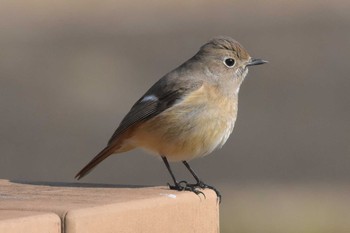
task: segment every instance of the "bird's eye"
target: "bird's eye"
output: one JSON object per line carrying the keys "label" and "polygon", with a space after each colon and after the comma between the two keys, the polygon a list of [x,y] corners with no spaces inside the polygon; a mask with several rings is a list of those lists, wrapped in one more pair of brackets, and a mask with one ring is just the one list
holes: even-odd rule
{"label": "bird's eye", "polygon": [[235,62],[235,60],[231,58],[228,58],[224,60],[225,65],[230,68],[234,66]]}

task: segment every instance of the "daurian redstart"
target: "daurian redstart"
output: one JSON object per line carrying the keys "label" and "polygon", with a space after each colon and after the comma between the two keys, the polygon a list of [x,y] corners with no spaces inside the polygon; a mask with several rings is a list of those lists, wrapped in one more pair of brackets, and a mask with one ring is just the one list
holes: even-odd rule
{"label": "daurian redstart", "polygon": [[[187,190],[197,193],[202,193],[197,189],[204,188],[214,189],[220,199],[220,193],[212,186],[206,184],[199,179],[186,161],[207,155],[216,149],[222,147],[233,130],[237,115],[238,105],[238,95],[240,87],[248,72],[248,67],[267,63],[263,60],[251,58],[247,51],[236,41],[228,37],[217,37],[204,44],[194,56],[177,68],[167,74],[154,84],[133,106],[123,119],[104,149],[98,154],[76,175],[77,180],[81,178],[110,155],[125,152],[140,147],[162,158],[173,180],[174,185],[169,185],[171,189],[180,190]],[[191,173],[197,182],[193,184],[184,181],[178,182],[171,169],[168,161],[181,161]]]}

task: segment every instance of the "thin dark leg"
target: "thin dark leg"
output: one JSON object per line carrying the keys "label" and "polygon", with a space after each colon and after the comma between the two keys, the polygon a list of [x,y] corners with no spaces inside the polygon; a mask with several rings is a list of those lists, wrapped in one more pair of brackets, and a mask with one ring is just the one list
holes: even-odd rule
{"label": "thin dark leg", "polygon": [[178,182],[177,182],[175,177],[167,160],[166,157],[162,156],[162,159],[170,174],[172,178],[175,185],[176,187],[178,184]]}
{"label": "thin dark leg", "polygon": [[183,163],[190,172],[195,179],[198,184],[201,182],[199,178],[194,171],[189,165],[187,162],[188,161],[182,161]]}
{"label": "thin dark leg", "polygon": [[208,188],[213,190],[216,194],[218,198],[220,204],[221,202],[221,195],[219,191],[214,187],[210,185],[205,184],[203,181],[201,181],[197,175],[187,162],[188,161],[182,161],[183,163],[190,172],[195,179],[197,183],[195,184],[186,184],[189,186],[198,187],[203,189]]}
{"label": "thin dark leg", "polygon": [[198,195],[201,194],[205,195],[200,191],[196,190],[196,187],[192,185],[187,185],[189,184],[185,181],[177,182],[175,177],[172,171],[169,163],[166,157],[164,156],[162,156],[162,159],[170,174],[173,180],[174,184],[173,186],[169,184],[168,184],[170,189],[181,191],[185,191],[184,190],[193,192]]}

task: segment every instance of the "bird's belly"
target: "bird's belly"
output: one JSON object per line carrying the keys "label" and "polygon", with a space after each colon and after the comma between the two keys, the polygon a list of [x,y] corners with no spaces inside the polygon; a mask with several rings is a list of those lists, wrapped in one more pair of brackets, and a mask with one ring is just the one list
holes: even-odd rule
{"label": "bird's belly", "polygon": [[141,147],[158,155],[166,156],[171,161],[175,161],[188,160],[208,154],[225,143],[233,129],[236,118],[236,110],[232,106],[221,108],[215,106],[211,107],[207,105],[197,106],[183,104],[167,110],[140,126],[130,141],[134,146]]}

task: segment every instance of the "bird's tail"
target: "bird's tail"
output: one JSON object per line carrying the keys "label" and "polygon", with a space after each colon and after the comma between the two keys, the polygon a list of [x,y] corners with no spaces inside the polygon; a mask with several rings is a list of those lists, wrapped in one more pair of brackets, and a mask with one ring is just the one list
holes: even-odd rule
{"label": "bird's tail", "polygon": [[83,169],[76,174],[75,178],[79,180],[80,179],[86,175],[94,168],[105,159],[116,151],[117,148],[115,146],[109,145],[106,147],[89,162]]}

